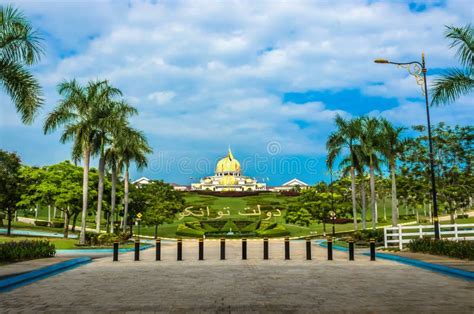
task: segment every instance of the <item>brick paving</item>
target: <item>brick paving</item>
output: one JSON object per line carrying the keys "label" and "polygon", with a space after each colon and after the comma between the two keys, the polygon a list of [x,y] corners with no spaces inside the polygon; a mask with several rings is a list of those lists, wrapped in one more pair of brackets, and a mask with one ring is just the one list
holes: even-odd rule
{"label": "brick paving", "polygon": [[249,241],[248,261],[242,261],[240,241],[228,241],[226,247],[226,261],[219,260],[219,241],[205,241],[205,261],[197,261],[197,241],[185,241],[183,246],[183,262],[176,261],[176,243],[163,242],[162,262],[154,261],[155,252],[154,248],[141,252],[141,261],[133,262],[133,253],[121,254],[119,262],[112,262],[110,257],[98,259],[91,263],[0,295],[0,312],[67,312],[75,311],[104,312],[147,311],[172,312],[351,312],[419,312],[474,313],[474,283],[385,260],[369,261],[367,256],[356,255],[356,261],[348,262],[346,252],[334,251],[334,261],[326,261],[326,249],[313,245],[313,260],[305,261],[304,241],[291,243],[292,254],[290,262],[284,260],[283,241],[270,241],[270,260],[262,260],[262,241]]}

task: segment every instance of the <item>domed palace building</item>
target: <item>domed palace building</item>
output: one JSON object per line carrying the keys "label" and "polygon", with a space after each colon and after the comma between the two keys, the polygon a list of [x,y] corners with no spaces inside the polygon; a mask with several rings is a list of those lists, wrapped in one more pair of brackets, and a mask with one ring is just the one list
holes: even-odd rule
{"label": "domed palace building", "polygon": [[257,191],[266,190],[266,183],[258,183],[255,179],[242,175],[241,165],[237,159],[233,155],[229,147],[227,156],[219,160],[215,169],[215,175],[202,178],[199,183],[193,183],[191,186],[191,190],[225,191]]}

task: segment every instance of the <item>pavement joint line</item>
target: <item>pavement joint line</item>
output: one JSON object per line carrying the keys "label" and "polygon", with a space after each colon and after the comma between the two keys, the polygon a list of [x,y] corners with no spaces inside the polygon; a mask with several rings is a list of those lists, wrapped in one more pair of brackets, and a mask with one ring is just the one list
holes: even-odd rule
{"label": "pavement joint line", "polygon": [[88,263],[92,260],[90,257],[79,257],[64,261],[51,265],[47,266],[31,271],[24,273],[19,274],[15,276],[11,276],[0,281],[0,292],[4,292],[13,290],[22,286],[54,275]]}

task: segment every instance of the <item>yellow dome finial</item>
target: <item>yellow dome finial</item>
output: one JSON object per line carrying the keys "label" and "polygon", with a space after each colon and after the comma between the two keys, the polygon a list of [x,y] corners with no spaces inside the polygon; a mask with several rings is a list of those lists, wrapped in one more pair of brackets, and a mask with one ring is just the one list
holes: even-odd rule
{"label": "yellow dome finial", "polygon": [[229,157],[231,161],[232,159],[233,161],[234,157],[231,151],[230,145],[228,145],[228,157]]}

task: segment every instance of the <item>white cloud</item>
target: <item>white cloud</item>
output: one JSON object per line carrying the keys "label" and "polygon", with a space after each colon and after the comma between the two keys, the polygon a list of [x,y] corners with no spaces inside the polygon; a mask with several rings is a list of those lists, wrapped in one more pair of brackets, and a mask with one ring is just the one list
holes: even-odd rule
{"label": "white cloud", "polygon": [[152,101],[158,104],[159,105],[167,104],[168,103],[174,98],[176,94],[174,92],[170,91],[157,91],[159,92],[154,92],[148,95],[148,100]]}

